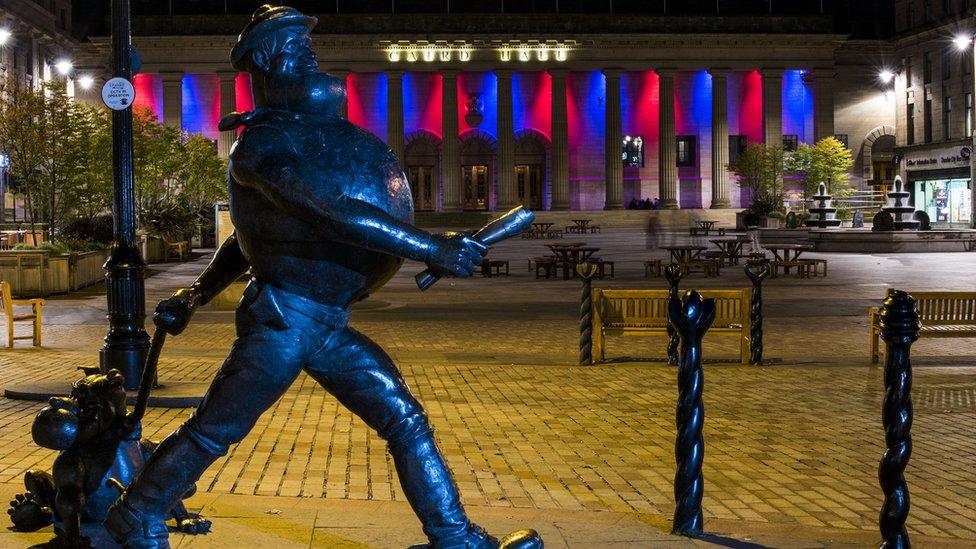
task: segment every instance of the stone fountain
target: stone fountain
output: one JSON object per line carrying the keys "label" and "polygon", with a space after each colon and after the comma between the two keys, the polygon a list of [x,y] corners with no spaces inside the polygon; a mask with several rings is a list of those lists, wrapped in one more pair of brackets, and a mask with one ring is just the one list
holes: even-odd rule
{"label": "stone fountain", "polygon": [[818,193],[812,197],[813,201],[817,204],[816,207],[811,207],[807,210],[815,216],[810,218],[805,221],[806,227],[816,227],[820,228],[837,227],[841,224],[841,220],[834,218],[837,208],[832,206],[832,196],[827,194],[827,189],[825,183],[820,183],[818,189]]}
{"label": "stone fountain", "polygon": [[889,204],[881,208],[882,212],[885,212],[891,216],[892,221],[891,225],[895,231],[912,230],[918,230],[920,225],[920,221],[914,218],[915,207],[905,203],[911,193],[904,190],[904,185],[900,176],[895,176],[892,192],[887,193]]}

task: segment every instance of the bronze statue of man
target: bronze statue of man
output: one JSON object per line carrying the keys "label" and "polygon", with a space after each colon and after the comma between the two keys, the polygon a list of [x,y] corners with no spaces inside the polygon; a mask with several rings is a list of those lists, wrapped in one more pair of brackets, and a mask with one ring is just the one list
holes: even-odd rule
{"label": "bronze statue of man", "polygon": [[230,353],[194,415],[162,443],[110,512],[104,525],[126,548],[168,548],[165,517],[174,503],[211,463],[246,436],[262,413],[280,398],[302,370],[386,439],[406,497],[422,523],[432,549],[542,548],[542,539],[532,530],[517,531],[500,542],[469,521],[447,464],[436,445],[427,417],[388,355],[368,338],[347,326],[350,304],[365,298],[393,277],[405,258],[427,264],[435,273],[470,277],[487,250],[482,244],[462,234],[432,235],[413,226],[413,209],[407,180],[394,154],[378,139],[340,116],[346,93],[342,81],[319,72],[309,33],[317,21],[292,8],[264,5],[256,11],[230,54],[233,67],[250,73],[256,110],[221,120],[222,131],[244,126],[230,156],[229,201],[236,234],[221,245],[211,264],[192,285],[159,304],[155,318],[158,328],[177,335],[184,329],[194,309],[207,302],[250,267],[252,276],[237,310],[237,336]]}

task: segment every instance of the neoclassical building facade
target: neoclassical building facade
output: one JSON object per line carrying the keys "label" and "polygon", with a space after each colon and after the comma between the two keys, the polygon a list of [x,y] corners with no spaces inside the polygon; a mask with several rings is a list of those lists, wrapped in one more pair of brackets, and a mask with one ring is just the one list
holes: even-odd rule
{"label": "neoclassical building facade", "polygon": [[[849,69],[865,72],[859,60],[852,66],[836,60],[848,37],[834,33],[829,19],[814,17],[705,18],[639,17],[625,20],[602,16],[451,15],[322,16],[312,38],[322,68],[346,80],[348,119],[382,138],[399,157],[410,179],[418,211],[502,210],[521,203],[536,209],[567,210],[621,209],[636,199],[658,199],[664,208],[739,208],[746,200],[727,166],[748,142],[782,143],[788,148],[838,134],[857,151],[870,128],[891,123],[883,105],[848,113],[837,97],[865,103],[846,89],[863,77],[848,78]],[[247,18],[227,15],[211,17],[145,17],[134,20],[134,42],[142,57],[141,71],[134,79],[137,107],[151,110],[164,124],[207,135],[225,155],[235,134],[216,129],[221,115],[253,108],[248,76],[231,70],[227,56]],[[109,38],[94,37],[77,51],[76,66],[104,82]]]}

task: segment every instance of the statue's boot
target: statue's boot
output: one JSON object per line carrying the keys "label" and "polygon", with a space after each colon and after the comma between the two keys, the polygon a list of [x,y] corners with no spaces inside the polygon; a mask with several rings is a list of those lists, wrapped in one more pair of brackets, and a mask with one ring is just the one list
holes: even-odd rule
{"label": "statue's boot", "polygon": [[115,540],[127,549],[169,549],[167,520],[171,510],[209,465],[226,452],[226,446],[220,446],[199,434],[186,424],[165,439],[153,453],[143,469],[126,491],[111,507],[104,523],[105,527]]}
{"label": "statue's boot", "polygon": [[405,495],[423,524],[423,528],[430,541],[427,549],[543,549],[543,540],[534,530],[520,530],[505,537],[501,542],[468,519],[461,503],[457,487],[450,471],[435,443],[433,433],[424,414],[419,411],[408,415],[381,433],[387,440]]}

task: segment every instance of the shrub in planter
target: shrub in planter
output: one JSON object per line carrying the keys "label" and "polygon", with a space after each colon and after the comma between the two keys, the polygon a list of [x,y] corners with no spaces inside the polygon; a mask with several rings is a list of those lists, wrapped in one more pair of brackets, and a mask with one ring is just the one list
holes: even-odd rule
{"label": "shrub in planter", "polygon": [[107,215],[100,215],[90,219],[86,218],[77,218],[66,224],[59,234],[58,239],[64,241],[79,241],[92,242],[104,244],[110,244],[113,240],[113,220],[111,216]]}

